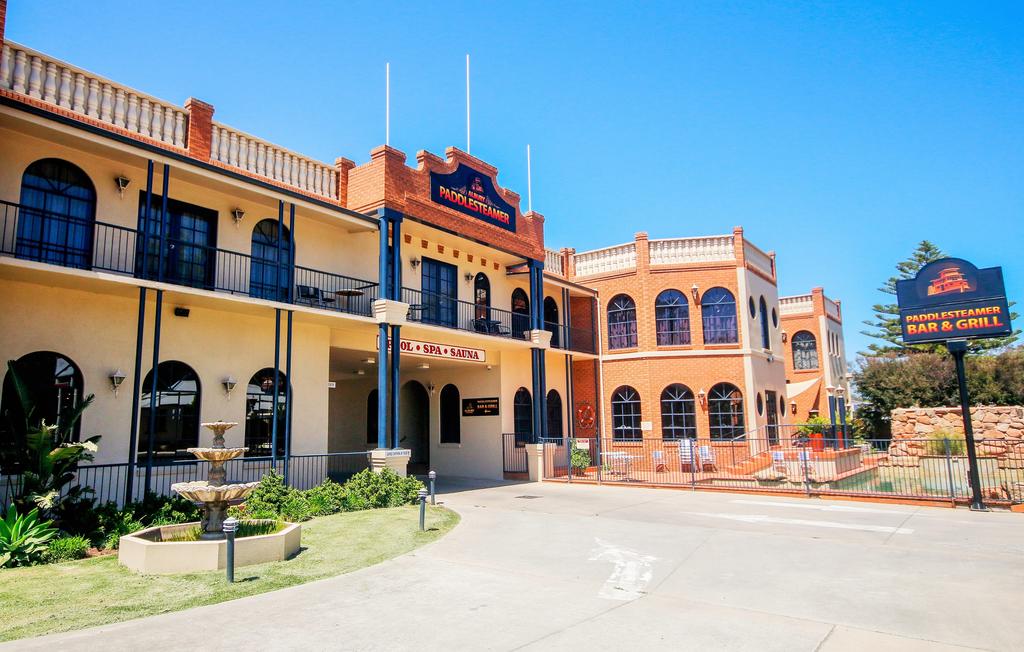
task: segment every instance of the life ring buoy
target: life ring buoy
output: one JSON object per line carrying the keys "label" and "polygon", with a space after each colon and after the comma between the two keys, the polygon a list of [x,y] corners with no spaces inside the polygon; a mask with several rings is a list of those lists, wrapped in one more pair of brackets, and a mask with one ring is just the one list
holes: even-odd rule
{"label": "life ring buoy", "polygon": [[595,423],[595,412],[592,406],[587,403],[583,403],[576,411],[577,426],[586,429],[592,428]]}

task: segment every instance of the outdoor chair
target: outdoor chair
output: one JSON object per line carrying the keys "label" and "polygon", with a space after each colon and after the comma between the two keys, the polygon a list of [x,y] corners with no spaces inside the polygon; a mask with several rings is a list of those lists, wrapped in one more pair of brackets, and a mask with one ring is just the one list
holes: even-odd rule
{"label": "outdoor chair", "polygon": [[334,302],[333,297],[325,296],[320,288],[306,285],[297,285],[299,303],[305,303],[309,305],[323,307]]}
{"label": "outdoor chair", "polygon": [[652,451],[652,459],[655,472],[665,472],[666,470],[664,459],[663,451]]}
{"label": "outdoor chair", "polygon": [[628,476],[629,470],[630,457],[628,453],[622,452],[613,452],[602,453],[603,461],[607,468],[609,473],[624,476]]}
{"label": "outdoor chair", "polygon": [[698,448],[699,452],[700,470],[706,470],[709,466],[711,471],[717,471],[716,460],[714,450],[710,445],[703,445]]}
{"label": "outdoor chair", "polygon": [[696,470],[696,458],[693,441],[689,439],[681,439],[679,442],[679,453],[681,470],[687,470],[691,471]]}
{"label": "outdoor chair", "polygon": [[783,451],[772,451],[771,453],[772,465],[773,469],[782,473],[786,473],[785,454]]}

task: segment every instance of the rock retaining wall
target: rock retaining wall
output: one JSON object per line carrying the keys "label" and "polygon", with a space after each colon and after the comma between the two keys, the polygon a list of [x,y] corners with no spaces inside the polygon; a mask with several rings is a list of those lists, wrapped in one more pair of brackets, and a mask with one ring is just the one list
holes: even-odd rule
{"label": "rock retaining wall", "polygon": [[[946,432],[962,439],[964,433],[961,409],[957,407],[941,407],[937,408],[913,408],[893,410],[891,414],[892,438],[889,451],[892,464],[900,466],[917,466],[920,456],[926,454],[925,441],[937,433]],[[979,456],[997,458],[1001,468],[1024,468],[1024,406],[977,406],[970,409]]]}

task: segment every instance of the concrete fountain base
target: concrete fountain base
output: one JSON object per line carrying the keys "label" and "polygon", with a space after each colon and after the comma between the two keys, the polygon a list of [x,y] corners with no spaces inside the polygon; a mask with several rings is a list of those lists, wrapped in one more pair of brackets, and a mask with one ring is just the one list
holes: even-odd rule
{"label": "concrete fountain base", "polygon": [[[148,574],[168,574],[220,570],[226,567],[226,540],[172,541],[164,540],[201,524],[196,522],[182,524],[150,527],[120,538],[118,556],[119,564],[137,572]],[[281,531],[272,534],[235,538],[235,567],[284,560],[299,552],[301,536],[301,524],[287,523]]]}

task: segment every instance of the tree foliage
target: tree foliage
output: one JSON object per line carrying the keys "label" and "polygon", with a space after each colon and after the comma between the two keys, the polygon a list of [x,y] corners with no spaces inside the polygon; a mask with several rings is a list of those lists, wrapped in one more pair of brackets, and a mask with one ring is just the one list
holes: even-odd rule
{"label": "tree foliage", "polygon": [[[862,322],[872,330],[865,330],[861,333],[880,341],[869,344],[868,350],[859,354],[866,357],[927,352],[934,353],[946,350],[942,344],[925,344],[905,345],[902,340],[898,304],[894,301],[890,303],[880,303],[873,306],[874,318]],[[909,258],[896,264],[897,274],[889,278],[878,291],[895,298],[897,281],[914,278],[921,269],[929,263],[947,257],[947,254],[930,241],[924,239],[918,245]],[[1000,350],[1014,343],[1020,334],[1020,330],[1016,330],[1012,335],[1002,338],[971,340],[969,344],[969,353],[975,354]],[[1019,316],[1014,313],[1010,313],[1011,321]]]}
{"label": "tree foliage", "polygon": [[[854,374],[854,381],[860,401],[857,410],[857,417],[865,421],[874,437],[888,438],[890,433],[890,413],[895,408],[959,406],[959,396],[954,364],[951,356],[943,352],[922,352],[909,356],[888,355],[862,359],[859,368]],[[1024,405],[1024,346],[1009,349],[997,355],[985,355],[973,356],[966,359],[966,374],[971,403],[977,405]]]}

